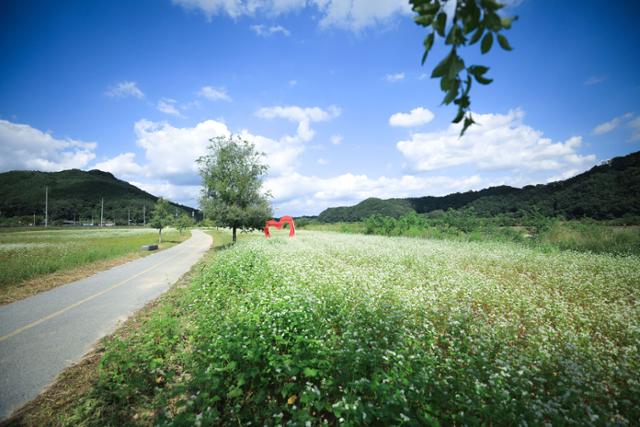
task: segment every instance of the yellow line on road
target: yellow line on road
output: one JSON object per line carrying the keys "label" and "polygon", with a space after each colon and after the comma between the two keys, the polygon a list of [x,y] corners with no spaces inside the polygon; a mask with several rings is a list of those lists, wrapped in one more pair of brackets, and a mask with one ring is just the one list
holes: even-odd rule
{"label": "yellow line on road", "polygon": [[182,253],[178,253],[168,259],[154,265],[104,290],[85,298],[62,309],[48,315],[38,320],[34,321],[11,332],[5,335],[0,337],[0,342],[4,341],[36,326],[44,322],[62,314],[80,305],[96,298],[112,290],[121,286],[135,278],[148,272],[156,268],[162,264],[176,257]]}

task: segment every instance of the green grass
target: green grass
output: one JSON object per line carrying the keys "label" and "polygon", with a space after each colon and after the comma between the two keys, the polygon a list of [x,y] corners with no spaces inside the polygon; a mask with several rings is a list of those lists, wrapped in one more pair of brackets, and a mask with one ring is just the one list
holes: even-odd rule
{"label": "green grass", "polygon": [[640,417],[640,258],[636,256],[612,256],[570,251],[547,253],[511,243],[428,240],[301,231],[295,239],[251,239],[219,253],[190,284],[165,303],[133,334],[109,341],[95,388],[61,415],[58,422],[74,425],[246,425],[319,425],[323,423],[353,425],[571,425],[633,425]]}
{"label": "green grass", "polygon": [[[83,266],[96,261],[112,259],[140,251],[140,247],[145,244],[157,243],[157,230],[137,228],[105,228],[101,229],[89,228],[41,228],[39,229],[14,229],[0,230],[0,289],[17,285],[26,280],[47,274]],[[172,245],[184,238],[175,231],[163,231],[163,245]]]}

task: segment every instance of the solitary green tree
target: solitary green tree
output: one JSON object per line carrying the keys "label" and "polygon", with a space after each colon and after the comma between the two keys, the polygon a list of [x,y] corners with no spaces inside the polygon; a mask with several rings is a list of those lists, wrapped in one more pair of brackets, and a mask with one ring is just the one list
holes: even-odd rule
{"label": "solitary green tree", "polygon": [[162,198],[159,198],[156,203],[152,214],[149,223],[150,226],[159,230],[159,243],[163,242],[161,236],[162,229],[170,225],[173,221],[173,217],[170,212],[170,207],[169,202]]}
{"label": "solitary green tree", "polygon": [[179,232],[181,234],[182,234],[184,230],[185,230],[193,225],[193,221],[191,217],[190,217],[185,213],[183,213],[177,217],[174,222],[175,226]]}
{"label": "solitary green tree", "polygon": [[237,228],[246,229],[261,228],[266,220],[272,216],[272,210],[268,199],[269,195],[262,191],[262,181],[267,171],[268,167],[262,163],[263,154],[256,151],[254,145],[238,136],[220,137],[211,139],[208,154],[198,159],[200,171],[203,181],[203,190],[200,202],[202,209],[207,217],[213,220],[218,225],[232,228],[233,243],[237,240]]}

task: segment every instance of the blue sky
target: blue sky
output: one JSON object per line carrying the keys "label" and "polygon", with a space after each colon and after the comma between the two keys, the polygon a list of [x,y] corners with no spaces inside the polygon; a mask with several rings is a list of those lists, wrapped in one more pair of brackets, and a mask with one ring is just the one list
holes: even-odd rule
{"label": "blue sky", "polygon": [[513,0],[505,13],[520,16],[508,35],[514,50],[506,53],[497,47],[481,56],[476,45],[463,51],[466,61],[488,65],[494,84],[472,90],[472,108],[481,124],[460,139],[457,128],[449,123],[456,111],[440,105],[442,95],[436,82],[428,78],[435,61],[446,53],[442,44],[436,46],[424,68],[420,66],[423,29],[414,24],[406,0],[177,0],[95,2],[3,1],[0,11],[0,171],[19,169],[58,170],[72,168],[107,170],[155,194],[196,206],[200,183],[194,160],[205,152],[209,137],[238,133],[265,152],[270,171],[264,187],[272,192],[276,215],[317,214],[326,207],[355,203],[365,198],[439,195],[502,184],[520,186],[570,177],[612,157],[640,150],[640,31],[634,21],[640,12],[639,2]]}

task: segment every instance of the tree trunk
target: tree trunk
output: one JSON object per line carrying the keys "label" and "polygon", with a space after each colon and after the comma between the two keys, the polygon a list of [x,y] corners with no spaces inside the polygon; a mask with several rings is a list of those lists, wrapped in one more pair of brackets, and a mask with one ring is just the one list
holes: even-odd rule
{"label": "tree trunk", "polygon": [[159,232],[159,243],[163,242],[162,241],[161,234],[162,229],[160,227]]}
{"label": "tree trunk", "polygon": [[237,227],[234,226],[232,229],[232,239],[233,243],[235,243],[237,239],[236,233]]}

